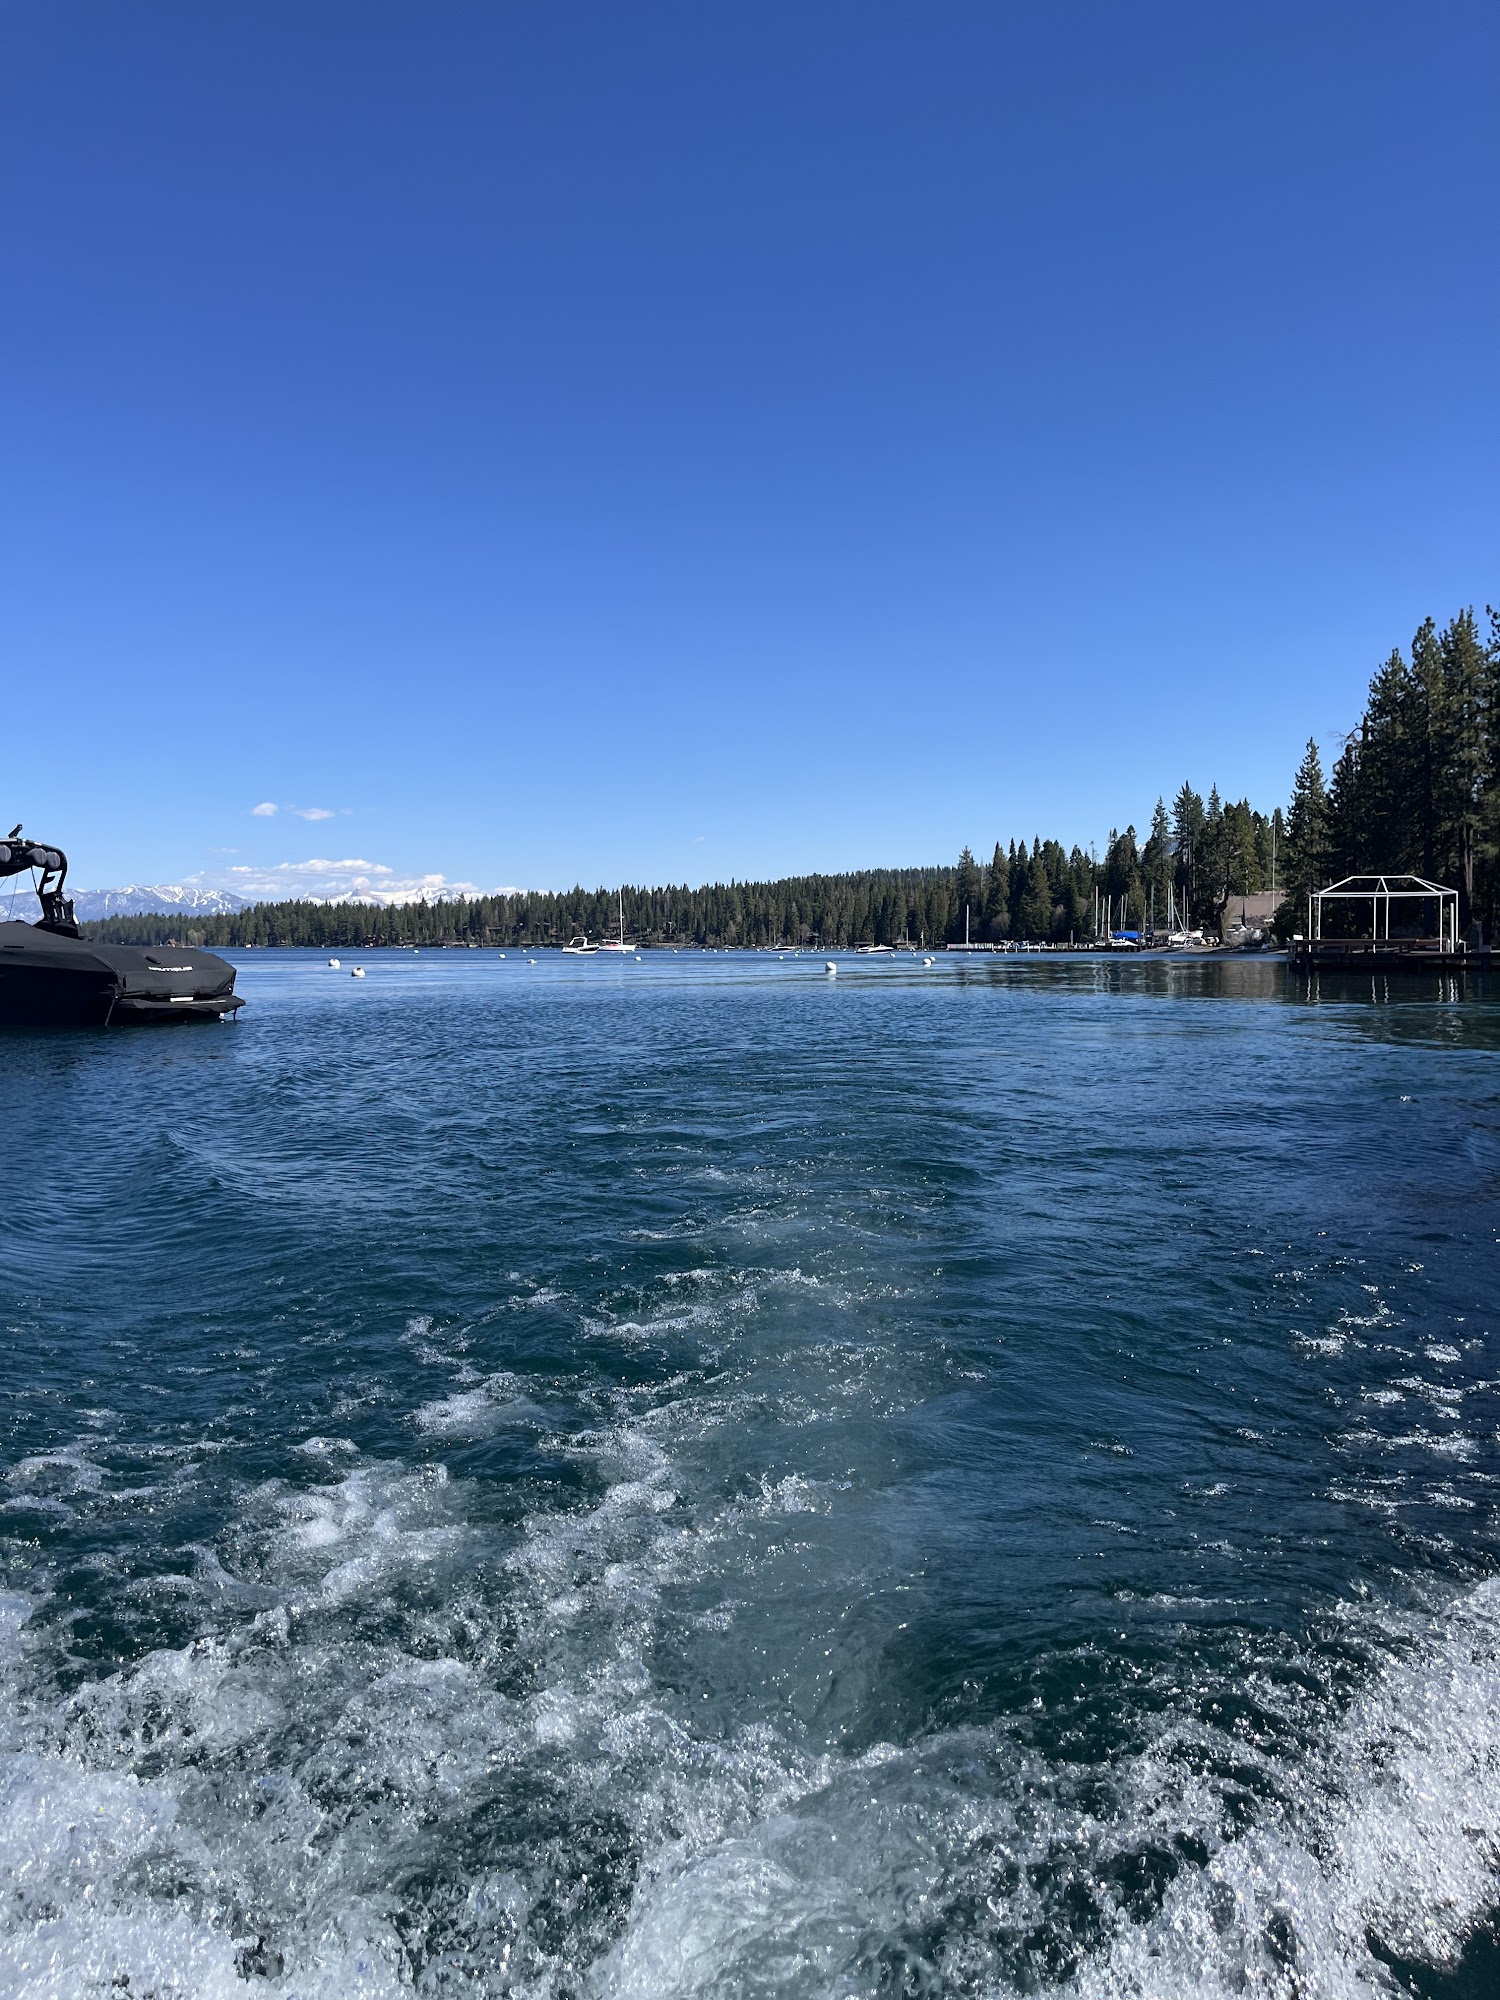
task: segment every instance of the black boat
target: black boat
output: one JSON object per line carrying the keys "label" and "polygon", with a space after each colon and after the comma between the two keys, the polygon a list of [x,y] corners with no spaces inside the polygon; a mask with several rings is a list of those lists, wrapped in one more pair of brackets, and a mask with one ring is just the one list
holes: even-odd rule
{"label": "black boat", "polygon": [[42,913],[39,923],[0,922],[0,1025],[90,1026],[230,1017],[244,1002],[234,995],[235,968],[214,953],[174,945],[157,949],[107,944],[84,939],[74,918],[72,901],[62,894],[68,863],[60,848],[23,838],[19,824],[0,844],[0,878],[38,870],[37,894]]}

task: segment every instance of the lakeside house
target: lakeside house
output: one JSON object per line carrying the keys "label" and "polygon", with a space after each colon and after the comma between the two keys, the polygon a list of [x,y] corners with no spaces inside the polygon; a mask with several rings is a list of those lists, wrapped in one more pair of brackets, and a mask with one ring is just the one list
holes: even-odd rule
{"label": "lakeside house", "polygon": [[1276,911],[1285,900],[1285,891],[1277,890],[1241,895],[1230,895],[1220,915],[1220,933],[1222,942],[1227,945],[1247,943],[1268,932]]}

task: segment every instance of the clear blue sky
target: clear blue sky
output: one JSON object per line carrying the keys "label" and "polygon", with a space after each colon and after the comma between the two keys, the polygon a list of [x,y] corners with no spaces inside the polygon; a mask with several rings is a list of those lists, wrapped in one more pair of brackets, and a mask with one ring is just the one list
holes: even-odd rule
{"label": "clear blue sky", "polygon": [[1496,596],[1500,11],[1491,4],[1003,4],[711,4],[330,0],[6,0],[0,11],[0,651],[6,691],[0,810],[70,847],[76,881],[286,878],[314,857],[496,886],[741,875],[929,860],[1033,832],[1098,841],[1187,777],[1266,804],[1285,796],[1302,742],[1352,725],[1371,668],[1422,619]]}

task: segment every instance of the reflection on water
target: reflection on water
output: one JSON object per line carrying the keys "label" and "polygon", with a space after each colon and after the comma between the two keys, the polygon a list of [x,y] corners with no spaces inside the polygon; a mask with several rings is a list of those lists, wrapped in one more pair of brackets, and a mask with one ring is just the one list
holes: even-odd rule
{"label": "reflection on water", "polygon": [[1367,972],[1291,969],[1278,954],[1219,955],[1143,954],[969,958],[946,970],[965,983],[978,979],[1005,986],[1022,981],[1039,991],[1179,1000],[1211,1000],[1347,1008],[1355,1019],[1374,1009],[1374,1017],[1360,1022],[1371,1034],[1405,1036],[1428,1034],[1474,1046],[1495,1046],[1500,1035],[1500,978],[1488,970]]}

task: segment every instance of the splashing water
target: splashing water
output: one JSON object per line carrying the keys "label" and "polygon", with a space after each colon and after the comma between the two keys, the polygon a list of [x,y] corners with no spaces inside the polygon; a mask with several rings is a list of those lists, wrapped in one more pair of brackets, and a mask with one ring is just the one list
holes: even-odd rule
{"label": "splashing water", "polygon": [[16,1174],[49,1198],[15,1220],[0,1266],[11,1396],[0,1503],[0,1993],[27,1996],[783,1996],[1475,1996],[1493,1989],[1500,1882],[1500,1403],[1489,1319],[1499,1218],[1494,1009],[1482,992],[1324,990],[1312,1006],[1272,966],[848,964],[835,984],[800,962],[723,955],[617,966],[375,957],[354,999],[296,954],[253,953],[239,981],[255,1004],[241,1028],[194,1035],[9,1038],[0,1091]]}

